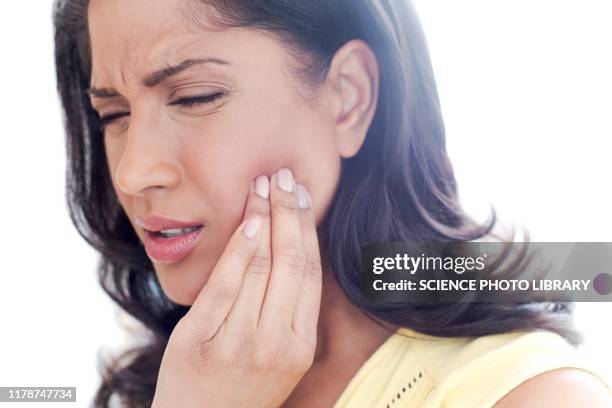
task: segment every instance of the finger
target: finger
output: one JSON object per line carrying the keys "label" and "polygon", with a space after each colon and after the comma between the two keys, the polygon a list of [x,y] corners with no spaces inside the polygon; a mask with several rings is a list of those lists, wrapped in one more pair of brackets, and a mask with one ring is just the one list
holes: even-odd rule
{"label": "finger", "polygon": [[256,249],[261,232],[261,217],[254,216],[243,221],[232,236],[212,272],[207,282],[202,289],[191,307],[189,313],[202,328],[209,335],[214,335],[226,318],[238,295],[245,271]]}
{"label": "finger", "polygon": [[270,222],[269,181],[267,176],[261,174],[255,181],[249,194],[245,211],[245,219],[256,215],[262,218],[261,233],[256,250],[247,268],[238,297],[231,310],[228,317],[228,328],[235,336],[244,330],[254,331],[256,329],[272,265]]}
{"label": "finger", "polygon": [[298,211],[298,204],[295,192],[296,184],[290,169],[284,168],[271,176],[270,191],[272,247],[272,269],[267,288],[260,318],[259,326],[274,331],[291,329],[294,310],[302,279],[304,264],[305,260]]}
{"label": "finger", "polygon": [[306,256],[303,279],[295,308],[293,319],[293,328],[295,332],[309,338],[316,338],[317,326],[320,307],[322,286],[322,271],[319,244],[316,227],[316,219],[311,197],[305,186],[298,184],[297,189],[298,201],[300,210],[299,213],[301,225],[302,239]]}

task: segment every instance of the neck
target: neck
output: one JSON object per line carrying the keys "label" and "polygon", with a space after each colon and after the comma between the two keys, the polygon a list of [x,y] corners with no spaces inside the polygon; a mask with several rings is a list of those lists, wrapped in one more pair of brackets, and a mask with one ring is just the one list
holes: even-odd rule
{"label": "neck", "polygon": [[389,324],[378,324],[361,309],[350,302],[338,284],[328,263],[323,263],[323,274],[321,308],[318,321],[317,340],[314,361],[315,365],[361,354],[368,356],[388,337],[395,331],[396,327]]}
{"label": "neck", "polygon": [[[322,296],[317,328],[317,341],[313,363],[290,396],[283,404],[282,408],[312,406],[332,406],[340,397],[350,380],[355,376],[359,369],[365,362],[397,328],[385,328],[393,325],[380,325],[367,315],[357,306],[351,303],[337,283],[330,267],[323,262]],[[328,259],[322,253],[322,260]]]}

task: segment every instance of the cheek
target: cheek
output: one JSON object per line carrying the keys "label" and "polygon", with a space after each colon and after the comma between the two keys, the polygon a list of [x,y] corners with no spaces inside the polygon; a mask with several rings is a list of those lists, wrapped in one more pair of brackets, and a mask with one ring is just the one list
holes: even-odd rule
{"label": "cheek", "polygon": [[294,172],[297,182],[305,185],[311,195],[318,225],[327,212],[335,194],[341,171],[341,157],[338,155],[334,141],[334,135],[329,129],[314,127],[300,133],[287,164],[291,167]]}
{"label": "cheek", "polygon": [[207,214],[222,223],[227,233],[240,223],[251,180],[262,174],[271,175],[282,167],[289,167],[293,172],[297,182],[305,185],[310,192],[318,221],[323,217],[333,197],[339,180],[341,159],[337,151],[333,124],[329,123],[322,114],[296,103],[291,103],[285,98],[273,98],[266,104],[247,97],[235,100],[215,117],[194,127],[182,129],[184,143],[180,149],[180,161],[183,165],[188,182],[196,189],[208,208]]}
{"label": "cheek", "polygon": [[292,112],[284,111],[279,107],[277,114],[270,114],[271,109],[263,111],[252,110],[229,123],[220,123],[201,133],[208,136],[190,139],[196,142],[189,149],[190,174],[196,174],[198,179],[195,183],[202,187],[201,193],[209,199],[217,214],[236,219],[234,224],[238,224],[243,211],[251,181],[261,174],[271,175],[282,167],[289,167],[293,172],[297,182],[303,184],[309,189],[318,220],[322,219],[333,197],[339,179],[341,159],[337,152],[333,130],[327,123],[310,112],[297,110]]}

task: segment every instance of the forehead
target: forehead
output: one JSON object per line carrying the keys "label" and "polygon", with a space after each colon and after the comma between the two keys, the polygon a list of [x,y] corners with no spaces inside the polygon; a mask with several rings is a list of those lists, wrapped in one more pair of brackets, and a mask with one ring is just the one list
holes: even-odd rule
{"label": "forehead", "polygon": [[93,56],[112,58],[118,55],[126,57],[146,52],[140,47],[147,46],[147,52],[151,52],[151,44],[157,44],[165,37],[176,35],[186,31],[186,23],[182,17],[181,7],[182,1],[175,0],[90,0],[88,8],[88,26]]}
{"label": "forehead", "polygon": [[[112,81],[120,76],[123,82],[136,82],[154,70],[176,64],[188,58],[218,58],[230,61],[232,66],[242,67],[244,70],[265,72],[272,65],[279,67],[286,63],[288,56],[281,44],[270,33],[234,28],[221,30],[209,25],[206,16],[215,15],[211,6],[200,4],[195,0],[91,0],[88,9],[88,25],[92,56],[92,84]],[[193,22],[197,17],[198,25]]]}

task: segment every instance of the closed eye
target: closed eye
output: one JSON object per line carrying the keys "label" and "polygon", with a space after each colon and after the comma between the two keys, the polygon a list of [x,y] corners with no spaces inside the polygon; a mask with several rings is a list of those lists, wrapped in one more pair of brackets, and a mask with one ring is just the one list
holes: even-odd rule
{"label": "closed eye", "polygon": [[[218,92],[213,94],[208,95],[204,95],[189,97],[180,98],[168,104],[174,106],[178,105],[187,107],[188,108],[202,104],[211,103],[220,98],[226,95],[224,92]],[[129,115],[129,112],[115,112],[99,118],[103,128],[121,117]]]}
{"label": "closed eye", "polygon": [[102,127],[105,127],[114,121],[124,116],[130,115],[129,114],[129,112],[115,112],[117,113],[112,113],[102,117],[100,117],[100,120]]}
{"label": "closed eye", "polygon": [[223,92],[218,92],[213,94],[189,97],[180,98],[173,102],[169,103],[169,105],[179,105],[188,107],[200,104],[210,103],[220,98],[226,94]]}

